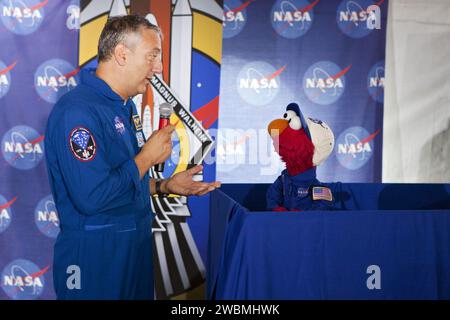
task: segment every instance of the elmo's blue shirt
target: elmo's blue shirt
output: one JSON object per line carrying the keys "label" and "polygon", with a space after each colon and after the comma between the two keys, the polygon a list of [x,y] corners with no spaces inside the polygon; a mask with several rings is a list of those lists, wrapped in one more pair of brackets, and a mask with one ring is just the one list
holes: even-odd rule
{"label": "elmo's blue shirt", "polygon": [[290,211],[323,210],[341,210],[343,207],[342,202],[339,196],[341,183],[321,183],[316,177],[316,169],[315,167],[295,176],[290,176],[285,169],[274,183],[269,188],[266,197],[268,210],[273,210],[278,207],[283,207]]}

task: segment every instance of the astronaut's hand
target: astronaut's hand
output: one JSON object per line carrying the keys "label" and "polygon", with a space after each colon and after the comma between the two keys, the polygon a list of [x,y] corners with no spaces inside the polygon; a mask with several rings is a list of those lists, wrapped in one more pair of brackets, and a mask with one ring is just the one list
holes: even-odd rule
{"label": "astronaut's hand", "polygon": [[221,186],[221,183],[217,181],[209,183],[207,182],[194,181],[193,176],[201,171],[204,168],[200,165],[197,166],[182,172],[177,173],[169,179],[164,181],[161,187],[162,191],[166,193],[182,195],[186,196],[195,195],[203,195]]}
{"label": "astronaut's hand", "polygon": [[136,155],[135,160],[137,166],[139,170],[140,175],[141,179],[149,169],[156,164],[164,162],[171,154],[172,150],[172,144],[171,137],[172,133],[175,129],[174,125],[169,125],[160,130],[154,131],[145,144],[142,148],[138,155]]}

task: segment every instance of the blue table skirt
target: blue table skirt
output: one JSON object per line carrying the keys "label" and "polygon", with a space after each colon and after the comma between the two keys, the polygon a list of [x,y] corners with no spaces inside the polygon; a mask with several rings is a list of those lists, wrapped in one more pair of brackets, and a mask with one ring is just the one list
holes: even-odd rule
{"label": "blue table skirt", "polygon": [[[345,211],[320,211],[296,213],[281,213],[258,211],[250,211],[219,190],[212,193],[208,260],[207,288],[208,298],[215,299],[450,299],[450,198],[448,193],[433,193],[431,189],[448,191],[440,185],[424,185],[432,193],[428,197],[423,188],[416,189],[417,193],[410,191],[419,186],[414,184],[408,193],[406,185],[391,189],[389,194],[398,194],[392,198],[394,208],[410,207],[408,210],[362,210],[357,207],[379,209],[379,200],[387,185],[375,184],[357,188],[354,184],[343,185],[343,189],[350,192],[351,197],[347,200],[352,208]],[[240,185],[239,196],[258,195],[265,186]],[[258,207],[263,202],[260,195],[253,199]],[[245,186],[252,192],[245,193]],[[428,210],[439,206],[443,209]],[[387,201],[383,206],[389,209]],[[249,204],[248,198],[242,202]]]}

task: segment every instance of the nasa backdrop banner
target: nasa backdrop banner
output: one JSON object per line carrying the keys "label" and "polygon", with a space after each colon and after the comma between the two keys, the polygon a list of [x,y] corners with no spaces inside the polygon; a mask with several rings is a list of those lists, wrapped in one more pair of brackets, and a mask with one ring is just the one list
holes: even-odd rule
{"label": "nasa backdrop banner", "polygon": [[[0,191],[0,264],[1,280],[0,299],[51,299],[55,297],[52,280],[53,246],[59,231],[57,212],[50,192],[44,160],[44,135],[47,118],[54,104],[60,97],[78,84],[80,68],[96,67],[97,44],[100,33],[109,16],[131,13],[141,14],[161,27],[164,37],[162,53],[164,72],[152,81],[152,89],[145,94],[134,98],[142,118],[144,132],[148,136],[156,129],[159,118],[158,107],[161,103],[178,101],[170,121],[177,127],[173,138],[173,153],[163,173],[151,172],[159,177],[168,177],[202,162],[204,169],[194,179],[209,181],[215,180],[215,159],[211,155],[217,125],[222,35],[222,3],[218,0],[161,0],[155,1],[111,0],[97,1],[0,0],[0,112],[1,166]],[[153,226],[154,244],[155,293],[157,299],[178,298],[204,298],[204,290],[209,204],[209,197],[168,197],[151,199],[156,216]]]}
{"label": "nasa backdrop banner", "polygon": [[79,18],[79,1],[17,0],[0,0],[0,140],[1,146],[0,169],[0,299],[54,299],[52,273],[53,251],[54,241],[59,232],[59,223],[55,206],[48,183],[44,157],[44,135],[47,118],[54,104],[62,95],[75,87],[78,83],[77,45]]}
{"label": "nasa backdrop banner", "polygon": [[274,149],[266,128],[272,120],[283,117],[286,106],[291,102],[298,103],[305,117],[321,120],[329,125],[334,132],[335,140],[334,150],[329,157],[317,170],[319,180],[326,182],[381,182],[382,140],[386,28],[388,0],[286,0],[266,1],[224,0],[223,47],[216,170],[218,179],[225,183],[272,183],[284,167]]}

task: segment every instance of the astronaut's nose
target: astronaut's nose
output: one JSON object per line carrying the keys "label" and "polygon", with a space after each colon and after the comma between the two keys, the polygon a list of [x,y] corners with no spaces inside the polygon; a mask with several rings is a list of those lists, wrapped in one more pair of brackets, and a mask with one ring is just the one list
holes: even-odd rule
{"label": "astronaut's nose", "polygon": [[161,60],[158,60],[154,62],[153,66],[152,71],[154,74],[158,74],[162,73],[163,69],[163,65]]}
{"label": "astronaut's nose", "polygon": [[287,120],[281,119],[276,119],[269,123],[268,130],[269,135],[273,138],[278,136],[288,127],[289,123]]}

